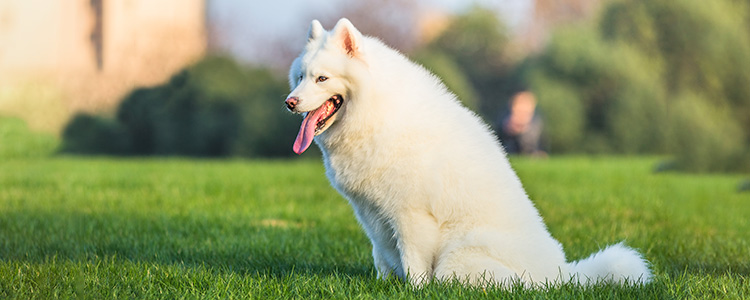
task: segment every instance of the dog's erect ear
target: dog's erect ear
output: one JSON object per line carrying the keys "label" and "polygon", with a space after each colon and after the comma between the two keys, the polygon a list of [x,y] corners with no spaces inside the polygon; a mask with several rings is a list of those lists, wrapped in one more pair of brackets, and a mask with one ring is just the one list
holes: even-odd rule
{"label": "dog's erect ear", "polygon": [[336,24],[332,31],[333,40],[340,45],[347,54],[351,57],[359,56],[360,51],[360,47],[362,40],[362,35],[352,24],[348,19],[342,18]]}
{"label": "dog's erect ear", "polygon": [[318,20],[313,20],[311,23],[308,33],[308,40],[314,40],[320,37],[325,31],[321,24]]}

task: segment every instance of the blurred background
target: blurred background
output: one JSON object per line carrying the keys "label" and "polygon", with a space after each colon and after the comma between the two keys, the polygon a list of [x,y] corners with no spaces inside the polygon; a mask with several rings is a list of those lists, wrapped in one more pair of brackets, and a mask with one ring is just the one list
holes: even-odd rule
{"label": "blurred background", "polygon": [[[166,155],[209,157],[289,157],[301,119],[286,112],[282,104],[288,91],[286,69],[303,46],[310,21],[318,18],[328,30],[342,17],[347,17],[365,34],[379,37],[440,76],[453,92],[492,126],[510,152],[540,156],[575,153],[599,154],[658,155],[665,158],[659,169],[720,172],[750,172],[750,4],[741,0],[642,0],[620,1],[592,0],[492,0],[480,1],[441,0],[317,1],[157,0],[0,0],[0,148],[9,148],[11,129],[21,126],[56,138],[55,153],[131,156]],[[320,154],[310,150],[303,156],[316,157]]]}

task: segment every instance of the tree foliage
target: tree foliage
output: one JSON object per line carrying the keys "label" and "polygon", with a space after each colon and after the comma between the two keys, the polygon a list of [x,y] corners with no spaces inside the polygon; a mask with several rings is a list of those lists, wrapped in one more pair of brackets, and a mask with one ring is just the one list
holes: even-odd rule
{"label": "tree foliage", "polygon": [[[464,103],[494,124],[511,95],[521,88],[529,88],[536,94],[545,122],[545,134],[549,151],[555,153],[643,153],[672,154],[678,168],[696,171],[727,171],[750,170],[750,26],[750,3],[734,0],[701,1],[633,0],[607,2],[595,20],[556,29],[544,51],[514,65],[505,55],[510,40],[505,28],[492,11],[477,7],[455,18],[439,36],[413,53],[412,57],[437,74]],[[208,156],[236,155],[269,157],[290,155],[289,146],[299,126],[299,119],[283,111],[282,101],[289,89],[266,69],[243,68],[228,58],[210,57],[174,76],[164,85],[136,90],[124,99],[114,119],[83,115],[76,117],[65,130],[63,149],[70,152],[143,155],[168,154]]]}
{"label": "tree foliage", "polygon": [[[694,0],[674,1],[655,1],[638,0],[613,2],[606,6],[597,22],[570,27],[556,31],[546,49],[515,72],[522,73],[539,97],[540,107],[546,112],[551,151],[559,152],[673,153],[679,169],[702,171],[750,170],[748,150],[750,142],[750,76],[750,33],[748,5],[742,2],[725,0],[707,2]],[[569,121],[578,117],[585,119],[582,126],[572,126]],[[581,138],[574,134],[574,130],[582,130]]]}
{"label": "tree foliage", "polygon": [[479,114],[490,121],[494,120],[505,101],[511,94],[503,88],[511,64],[505,59],[504,55],[509,39],[505,27],[493,11],[476,6],[464,14],[455,17],[447,28],[436,38],[417,52],[415,58],[437,74],[459,97],[468,107],[477,110]]}

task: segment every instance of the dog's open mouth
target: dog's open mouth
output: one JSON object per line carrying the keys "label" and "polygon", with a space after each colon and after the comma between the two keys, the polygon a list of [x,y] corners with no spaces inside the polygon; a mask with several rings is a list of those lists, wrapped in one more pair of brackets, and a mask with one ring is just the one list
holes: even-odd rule
{"label": "dog's open mouth", "polygon": [[325,109],[324,115],[316,124],[315,131],[315,135],[320,134],[323,130],[325,126],[327,121],[336,113],[343,103],[343,98],[339,95],[334,95],[322,105],[319,109]]}
{"label": "dog's open mouth", "polygon": [[329,125],[329,122],[343,104],[343,97],[337,94],[332,96],[318,108],[312,111],[306,113],[298,134],[294,143],[293,149],[295,153],[300,154],[304,152],[310,145],[314,137],[327,129]]}

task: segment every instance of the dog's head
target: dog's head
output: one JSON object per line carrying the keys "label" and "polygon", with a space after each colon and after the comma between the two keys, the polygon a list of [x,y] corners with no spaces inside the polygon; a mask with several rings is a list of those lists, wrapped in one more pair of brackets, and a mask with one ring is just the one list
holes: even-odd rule
{"label": "dog's head", "polygon": [[360,60],[363,35],[346,19],[341,19],[330,32],[325,31],[321,24],[316,20],[312,21],[308,34],[308,42],[301,54],[292,64],[289,75],[290,86],[292,90],[285,102],[288,109],[292,112],[302,114],[304,118],[293,147],[294,152],[301,155],[310,145],[314,137],[324,132],[335,123],[339,112],[346,105],[351,92],[350,63],[354,60]]}

